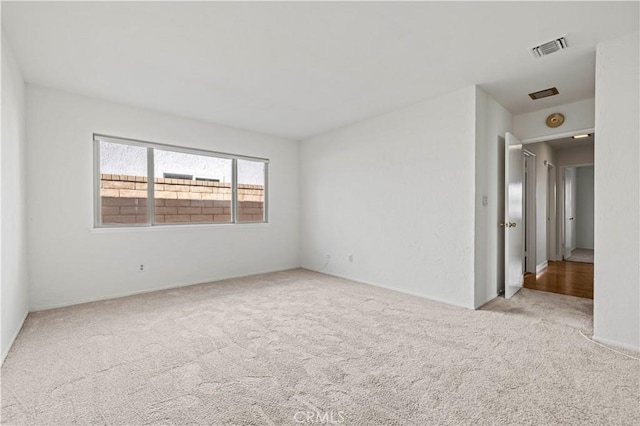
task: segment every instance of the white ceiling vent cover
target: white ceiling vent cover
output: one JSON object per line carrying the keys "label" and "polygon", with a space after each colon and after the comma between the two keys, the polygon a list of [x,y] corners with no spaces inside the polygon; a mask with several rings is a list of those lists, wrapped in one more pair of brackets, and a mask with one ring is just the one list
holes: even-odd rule
{"label": "white ceiling vent cover", "polygon": [[531,52],[534,57],[539,58],[567,48],[568,46],[567,42],[565,37],[562,37],[532,48],[531,47]]}

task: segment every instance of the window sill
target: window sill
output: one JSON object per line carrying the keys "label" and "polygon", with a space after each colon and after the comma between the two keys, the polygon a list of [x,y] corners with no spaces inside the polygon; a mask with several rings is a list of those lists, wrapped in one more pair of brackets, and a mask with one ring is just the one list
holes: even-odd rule
{"label": "window sill", "polygon": [[192,230],[215,229],[225,228],[227,229],[253,227],[267,227],[271,224],[268,222],[245,222],[241,223],[214,223],[192,224],[168,224],[132,226],[114,226],[94,227],[90,228],[90,232],[95,233],[112,233],[127,232],[167,230],[168,231],[185,230],[194,231]]}

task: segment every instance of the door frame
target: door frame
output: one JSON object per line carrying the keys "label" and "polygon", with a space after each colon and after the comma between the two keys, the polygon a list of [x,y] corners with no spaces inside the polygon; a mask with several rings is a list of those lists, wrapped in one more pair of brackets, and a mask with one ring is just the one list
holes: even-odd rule
{"label": "door frame", "polygon": [[[505,223],[505,181],[506,177],[505,164],[505,155],[506,135],[498,135],[497,141],[498,147],[498,177],[497,188],[498,200],[497,204],[498,214],[498,223]],[[505,228],[497,225],[497,296],[503,296],[505,292]]]}
{"label": "door frame", "polygon": [[547,205],[546,217],[547,221],[546,231],[547,241],[547,258],[544,263],[545,267],[548,261],[557,261],[557,230],[557,175],[558,171],[555,165],[545,160],[545,166],[547,169],[547,187],[546,189]]}
{"label": "door frame", "polygon": [[596,132],[594,128],[587,128],[585,129],[577,130],[566,132],[561,132],[543,136],[525,139],[521,141],[523,145],[534,143],[550,141],[574,136],[587,133],[591,134]]}
{"label": "door frame", "polygon": [[[546,252],[549,261],[562,261],[562,252],[561,252],[564,229],[561,222],[564,214],[563,207],[564,196],[563,192],[564,190],[563,185],[559,185],[561,182],[561,168],[547,162],[547,167],[554,172],[555,184],[555,215],[552,215],[550,221],[555,221],[555,232],[552,239],[547,238],[548,245],[551,240],[554,247]],[[556,133],[543,136],[530,138],[521,140],[524,149],[526,145],[541,142],[545,142],[587,133],[591,134],[596,132],[594,127],[588,128]],[[547,232],[549,232],[550,226],[547,226]],[[566,165],[570,167],[575,165]],[[590,164],[582,164],[585,165],[592,165]],[[548,201],[547,205],[550,205]]]}

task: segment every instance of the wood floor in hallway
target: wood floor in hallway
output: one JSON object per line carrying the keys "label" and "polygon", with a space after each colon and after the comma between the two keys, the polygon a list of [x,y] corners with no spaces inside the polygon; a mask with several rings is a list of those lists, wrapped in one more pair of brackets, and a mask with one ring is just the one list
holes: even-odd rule
{"label": "wood floor in hallway", "polygon": [[538,274],[526,273],[524,281],[524,287],[531,289],[556,293],[573,296],[593,299],[594,265],[589,263],[585,263],[558,261],[556,262],[550,261],[546,269]]}

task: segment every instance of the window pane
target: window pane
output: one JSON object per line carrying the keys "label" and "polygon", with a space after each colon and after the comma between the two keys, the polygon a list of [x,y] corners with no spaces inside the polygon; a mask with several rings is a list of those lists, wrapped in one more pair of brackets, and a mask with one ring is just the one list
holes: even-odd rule
{"label": "window pane", "polygon": [[147,203],[147,149],[142,147],[106,142],[99,142],[100,156],[100,168],[101,224],[148,224]]}
{"label": "window pane", "polygon": [[231,212],[232,192],[231,188],[232,160],[221,158],[154,149],[155,184],[154,189],[155,211],[155,223],[159,224],[176,223],[227,223],[232,221]]}
{"label": "window pane", "polygon": [[237,159],[238,193],[238,207],[237,222],[265,222],[265,162]]}

